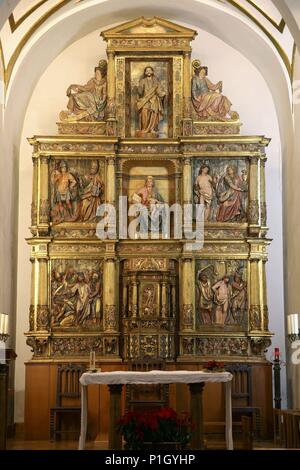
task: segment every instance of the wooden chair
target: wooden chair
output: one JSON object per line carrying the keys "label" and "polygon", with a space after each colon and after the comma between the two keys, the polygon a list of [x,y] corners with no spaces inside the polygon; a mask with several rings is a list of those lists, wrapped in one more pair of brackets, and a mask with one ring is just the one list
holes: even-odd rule
{"label": "wooden chair", "polygon": [[260,438],[261,434],[261,411],[259,407],[253,406],[252,383],[252,370],[251,365],[247,364],[229,364],[226,368],[227,371],[231,372],[233,376],[232,385],[232,410],[233,422],[238,421],[242,428],[242,417],[247,416],[251,418],[251,426],[254,437]]}
{"label": "wooden chair", "polygon": [[[233,377],[232,382],[232,404],[233,434],[235,438],[238,437],[241,442],[240,444],[244,450],[251,450],[253,447],[253,440],[254,436],[258,438],[261,433],[261,429],[260,408],[252,406],[252,376],[251,365],[247,364],[234,363],[226,365],[226,370],[232,373]],[[205,428],[208,436],[217,438],[220,434],[219,430],[221,429],[221,435],[224,435],[225,421],[212,421],[210,422],[205,422]]]}
{"label": "wooden chair", "polygon": [[300,448],[300,410],[285,409],[287,410],[281,410],[281,421],[280,419],[281,427],[281,435],[282,437],[281,442],[284,448]]}
{"label": "wooden chair", "polygon": [[[169,406],[169,385],[167,384],[139,385],[133,384],[131,385],[126,385],[126,389],[125,394],[126,394],[125,407],[126,411],[131,411],[135,410],[144,411],[148,411],[159,408]],[[134,360],[128,361],[128,370],[135,371],[145,372],[153,370],[165,370],[165,361],[160,358],[146,358],[141,360]]]}
{"label": "wooden chair", "polygon": [[[74,434],[79,435],[80,429],[80,415],[81,411],[80,400],[80,383],[79,381],[80,377],[85,370],[85,366],[70,364],[63,364],[58,366],[57,373],[56,396],[56,405],[50,408],[50,440],[52,441],[56,440],[57,436],[61,436],[63,434]],[[62,424],[62,420],[63,416],[72,416],[70,415],[76,416],[78,421],[78,428],[70,430],[63,429]]]}

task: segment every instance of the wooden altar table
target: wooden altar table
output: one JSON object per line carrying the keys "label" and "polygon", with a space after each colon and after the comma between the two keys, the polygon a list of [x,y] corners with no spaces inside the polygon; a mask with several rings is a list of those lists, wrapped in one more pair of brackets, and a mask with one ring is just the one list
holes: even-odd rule
{"label": "wooden altar table", "polygon": [[91,384],[104,384],[108,385],[110,393],[109,424],[109,450],[118,450],[122,449],[122,436],[117,430],[117,424],[121,416],[121,395],[123,384],[160,384],[185,383],[189,385],[191,398],[190,405],[190,409],[191,417],[195,426],[192,437],[191,444],[191,449],[195,450],[204,448],[204,443],[202,397],[203,389],[206,382],[224,382],[226,389],[226,445],[229,450],[233,450],[232,429],[231,383],[232,379],[232,374],[228,372],[179,371],[162,371],[155,370],[148,372],[119,371],[109,372],[87,372],[82,375],[80,379],[81,387],[81,427],[79,443],[79,450],[83,450],[85,446],[87,427],[87,386]]}

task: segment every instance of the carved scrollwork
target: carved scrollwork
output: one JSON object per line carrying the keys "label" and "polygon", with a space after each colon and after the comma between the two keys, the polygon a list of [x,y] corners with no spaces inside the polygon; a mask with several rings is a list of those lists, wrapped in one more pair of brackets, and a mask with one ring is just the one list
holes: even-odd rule
{"label": "carved scrollwork", "polygon": [[53,338],[51,342],[51,351],[54,356],[73,356],[88,355],[91,350],[95,351],[96,355],[103,355],[103,338],[95,337],[61,337],[59,338]]}
{"label": "carved scrollwork", "polygon": [[231,356],[239,355],[244,356],[248,354],[248,339],[244,338],[224,337],[197,337],[196,340],[196,355],[211,355],[218,356],[227,355]]}
{"label": "carved scrollwork", "polygon": [[105,331],[116,331],[117,329],[116,307],[115,305],[106,305],[104,311],[104,317]]}
{"label": "carved scrollwork", "polygon": [[184,337],[182,340],[182,351],[183,355],[189,355],[193,356],[195,353],[195,339],[190,337]]}
{"label": "carved scrollwork", "polygon": [[256,338],[251,338],[251,352],[255,355],[260,356],[264,356],[268,348],[271,344],[271,339],[269,338],[260,337]]}
{"label": "carved scrollwork", "polygon": [[26,344],[30,346],[31,350],[34,354],[34,356],[44,356],[48,354],[48,348],[49,340],[48,336],[42,337],[35,336],[33,337],[28,337],[26,341]]}

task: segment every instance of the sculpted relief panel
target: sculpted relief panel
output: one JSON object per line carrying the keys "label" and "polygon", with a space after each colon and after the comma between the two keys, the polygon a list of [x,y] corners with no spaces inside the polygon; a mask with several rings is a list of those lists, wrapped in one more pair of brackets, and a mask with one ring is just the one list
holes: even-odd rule
{"label": "sculpted relief panel", "polygon": [[51,220],[54,225],[65,222],[95,222],[97,208],[104,200],[104,162],[100,160],[55,160],[51,160],[50,173],[51,203]]}
{"label": "sculpted relief panel", "polygon": [[196,299],[197,325],[200,330],[247,330],[248,297],[247,292],[247,262],[242,260],[228,260],[224,261],[208,260],[196,260]]}
{"label": "sculpted relief panel", "polygon": [[103,301],[102,262],[93,260],[69,260],[53,260],[51,267],[51,325],[53,329],[82,330],[98,330],[102,327],[103,307]]}
{"label": "sculpted relief panel", "polygon": [[247,222],[249,174],[248,163],[246,160],[227,159],[214,159],[195,159],[194,164],[194,202],[198,204],[204,204],[205,211],[204,216],[206,222]]}

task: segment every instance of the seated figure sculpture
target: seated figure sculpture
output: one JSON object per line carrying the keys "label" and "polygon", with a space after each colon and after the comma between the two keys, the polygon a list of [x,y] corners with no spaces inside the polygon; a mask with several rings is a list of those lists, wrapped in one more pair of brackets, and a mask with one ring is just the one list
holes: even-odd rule
{"label": "seated figure sculpture", "polygon": [[104,117],[104,114],[107,102],[107,62],[104,60],[100,60],[99,65],[94,70],[95,75],[84,85],[73,84],[69,86],[66,93],[69,99],[67,106],[68,111],[62,111],[60,114],[61,121],[75,122],[78,121],[103,121]]}
{"label": "seated figure sculpture", "polygon": [[227,97],[222,94],[222,89],[223,85],[222,80],[215,84],[214,84],[208,79],[207,75],[208,71],[207,67],[202,66],[199,60],[194,60],[192,64],[194,69],[194,74],[192,78],[192,103],[199,120],[208,120],[224,121],[238,118],[238,113],[231,111],[231,103]]}

